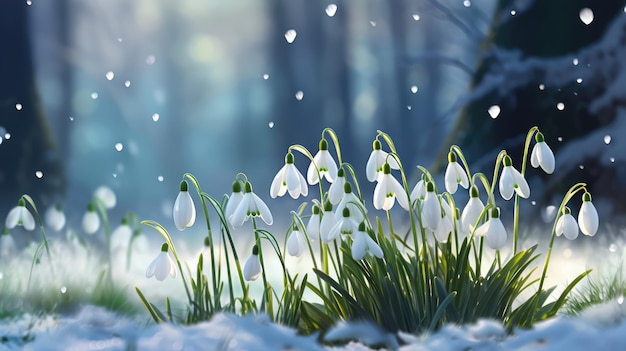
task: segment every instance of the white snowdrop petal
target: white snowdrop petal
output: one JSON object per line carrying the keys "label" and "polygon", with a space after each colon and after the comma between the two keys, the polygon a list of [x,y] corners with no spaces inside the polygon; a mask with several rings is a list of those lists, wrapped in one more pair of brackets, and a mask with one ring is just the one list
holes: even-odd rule
{"label": "white snowdrop petal", "polygon": [[492,222],[489,228],[489,230],[486,234],[486,240],[485,238],[486,243],[490,248],[494,249],[498,249],[502,248],[506,244],[507,236],[506,231],[500,219],[498,218],[492,218],[491,221]]}
{"label": "white snowdrop petal", "polygon": [[320,161],[319,161],[321,149],[314,157],[313,161],[309,164],[309,166],[307,170],[307,182],[311,185],[315,185],[319,182],[319,178],[318,173],[316,167],[320,167]]}
{"label": "white snowdrop petal", "polygon": [[566,238],[570,240],[575,240],[578,236],[579,230],[577,222],[571,214],[567,214],[563,216],[562,215],[563,221],[563,233]]}
{"label": "white snowdrop petal", "polygon": [[330,236],[332,230],[337,222],[334,213],[330,212],[324,212],[320,224],[320,237],[322,241],[327,242],[331,241]]}
{"label": "white snowdrop petal", "polygon": [[27,230],[30,231],[34,230],[36,225],[35,221],[32,215],[29,210],[25,207],[21,206],[21,219],[23,227]]}
{"label": "white snowdrop petal", "polygon": [[458,188],[458,184],[456,178],[456,173],[452,163],[448,163],[445,173],[444,178],[446,191],[450,193],[450,194],[454,194],[457,190]]}
{"label": "white snowdrop petal", "polygon": [[345,177],[337,177],[337,179],[330,185],[328,193],[329,193],[329,199],[331,203],[331,204],[336,205],[340,202],[344,192]]}
{"label": "white snowdrop petal", "polygon": [[320,224],[321,219],[319,214],[312,214],[307,224],[306,229],[307,234],[311,239],[315,239],[319,238],[320,234]]}
{"label": "white snowdrop petal", "polygon": [[328,171],[324,172],[324,176],[328,182],[333,183],[337,177],[338,167],[333,158],[331,154],[327,150],[323,153],[322,158],[323,161],[324,159],[324,163]]}
{"label": "white snowdrop petal", "polygon": [[358,232],[354,234],[354,239],[352,244],[351,251],[353,259],[358,260],[359,260],[363,259],[366,253],[367,244],[366,243],[366,236],[368,235],[362,232]]}
{"label": "white snowdrop petal", "polygon": [[520,196],[524,198],[528,198],[530,195],[530,189],[527,182],[523,176],[522,177],[521,173],[514,168],[512,168],[512,171],[513,177],[516,187],[514,187],[515,192]]}
{"label": "white snowdrop petal", "polygon": [[490,218],[489,220],[478,227],[474,233],[475,236],[479,237],[486,236],[489,231],[492,221]]}
{"label": "white snowdrop petal", "polygon": [[365,236],[365,237],[368,249],[369,252],[376,257],[380,258],[384,258],[384,254],[380,246],[368,235]]}
{"label": "white snowdrop petal", "polygon": [[166,278],[171,274],[171,266],[167,252],[160,252],[157,258],[156,257],[156,262],[154,270],[154,275],[157,280],[162,281]]}
{"label": "white snowdrop petal", "polygon": [[481,200],[477,197],[471,197],[462,212],[461,217],[461,224],[463,228],[466,232],[471,232],[483,209],[484,209],[484,205]]}
{"label": "white snowdrop petal", "polygon": [[299,185],[299,190],[301,195],[305,197],[308,195],[308,184],[303,175],[298,171]]}
{"label": "white snowdrop petal", "polygon": [[93,234],[99,229],[100,225],[100,219],[96,212],[92,211],[87,211],[83,217],[82,223],[83,229],[87,234]]}
{"label": "white snowdrop petal", "polygon": [[250,205],[251,198],[249,192],[243,195],[242,199],[238,205],[229,219],[231,224],[233,228],[237,228],[243,225],[248,215],[248,209]]}
{"label": "white snowdrop petal", "polygon": [[252,200],[256,206],[259,212],[261,218],[267,225],[271,225],[273,222],[273,217],[268,207],[263,200],[258,197],[255,193],[250,193]]}
{"label": "white snowdrop petal", "polygon": [[157,259],[154,259],[148,266],[146,272],[146,278],[150,278],[155,275],[155,272]]}
{"label": "white snowdrop petal", "polygon": [[64,226],[66,222],[66,218],[64,213],[56,208],[55,206],[51,206],[46,212],[45,217],[46,225],[54,231],[60,231]]}
{"label": "white snowdrop petal", "polygon": [[372,182],[376,180],[377,174],[377,168],[380,166],[376,163],[378,162],[377,157],[378,153],[383,151],[379,150],[373,150],[370,154],[370,155],[366,164],[366,176],[368,180],[368,181]]}
{"label": "white snowdrop petal", "polygon": [[116,196],[112,189],[106,186],[99,186],[94,192],[94,196],[100,199],[103,203],[106,209],[111,209],[115,207],[116,203]]}
{"label": "white snowdrop petal", "polygon": [[437,196],[434,192],[427,192],[423,201],[422,206],[422,217],[421,217],[424,227],[434,232],[440,224],[441,216],[441,210],[439,200]]}
{"label": "white snowdrop petal", "polygon": [[393,179],[393,185],[392,183],[394,193],[397,200],[400,206],[407,211],[411,210],[410,209],[408,198],[403,186],[399,183],[399,181],[394,178]]}
{"label": "white snowdrop petal", "polygon": [[539,150],[537,155],[539,163],[544,171],[548,174],[553,174],[555,167],[555,158],[553,153],[549,146],[544,142],[540,142],[535,145]]}
{"label": "white snowdrop petal", "polygon": [[18,223],[20,219],[20,207],[22,206],[17,206],[12,208],[9,212],[5,221],[5,226],[9,229],[13,229]]}
{"label": "white snowdrop petal", "polygon": [[533,168],[537,168],[540,166],[539,161],[538,155],[539,151],[539,143],[536,143],[533,147],[531,153],[530,162],[531,160],[531,165]]}
{"label": "white snowdrop petal", "polygon": [[287,167],[286,163],[277,173],[273,179],[270,188],[270,196],[275,199],[277,196],[281,196],[285,194],[287,189],[286,185],[284,184],[285,180],[285,175]]}
{"label": "white snowdrop petal", "polygon": [[296,194],[295,199],[299,196],[300,185],[300,181],[299,172],[294,164],[286,164],[287,167],[285,175],[286,175],[285,179],[287,184],[287,188],[291,195],[292,193]]}
{"label": "white snowdrop petal", "polygon": [[510,166],[505,166],[500,177],[499,188],[501,195],[504,200],[509,200],[512,198],[514,191],[514,184],[515,184],[512,173],[511,169],[514,167]]}
{"label": "white snowdrop petal", "polygon": [[237,193],[232,193],[228,200],[227,205],[226,203],[225,214],[226,218],[229,219],[232,215],[243,197],[243,193],[241,192],[235,192]]}
{"label": "white snowdrop petal", "polygon": [[580,227],[581,232],[586,235],[590,236],[594,236],[596,234],[599,224],[599,220],[597,211],[595,207],[591,201],[583,201],[578,217],[578,223]]}
{"label": "white snowdrop petal", "polygon": [[[386,186],[388,179],[386,176],[383,176],[377,184],[376,184],[373,197],[373,204],[375,208],[379,210],[384,208],[386,197]],[[387,210],[389,209],[384,209]]]}
{"label": "white snowdrop petal", "polygon": [[186,227],[190,227],[194,224],[196,215],[195,207],[192,198],[188,191],[181,191],[177,196],[174,204],[173,211],[173,217],[175,225],[179,231],[183,231]]}
{"label": "white snowdrop petal", "polygon": [[410,199],[412,203],[416,200],[423,198],[425,196],[425,192],[424,179],[423,181],[422,179],[417,182],[412,191],[410,195]]}
{"label": "white snowdrop petal", "polygon": [[258,255],[252,254],[247,260],[244,265],[243,270],[244,279],[247,281],[253,281],[257,279],[262,274],[262,269]]}

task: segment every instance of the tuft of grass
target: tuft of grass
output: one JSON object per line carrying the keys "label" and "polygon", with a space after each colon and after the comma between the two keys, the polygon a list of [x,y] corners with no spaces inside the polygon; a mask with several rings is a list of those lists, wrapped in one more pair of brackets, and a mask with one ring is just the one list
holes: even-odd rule
{"label": "tuft of grass", "polygon": [[606,274],[592,277],[590,276],[575,290],[571,293],[568,300],[563,309],[563,313],[570,315],[578,315],[584,310],[592,306],[604,303],[614,299],[624,298],[626,295],[626,281],[623,275],[623,266],[621,266],[612,274]]}

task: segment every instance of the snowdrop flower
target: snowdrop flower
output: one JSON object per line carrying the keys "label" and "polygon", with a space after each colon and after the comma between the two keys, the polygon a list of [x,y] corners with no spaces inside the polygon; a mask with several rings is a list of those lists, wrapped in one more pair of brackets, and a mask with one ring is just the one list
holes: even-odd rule
{"label": "snowdrop flower", "polygon": [[173,217],[176,228],[180,231],[183,231],[185,228],[190,227],[195,223],[196,216],[196,212],[193,200],[189,193],[188,188],[188,184],[186,180],[182,180],[180,184],[180,191],[175,201],[173,209]]}
{"label": "snowdrop flower", "polygon": [[23,226],[26,230],[31,231],[35,229],[35,221],[32,215],[25,205],[25,200],[22,198],[20,198],[17,206],[11,209],[6,218],[5,225],[8,229],[12,229],[17,226]]}
{"label": "snowdrop flower", "polygon": [[312,213],[307,223],[306,230],[307,235],[312,239],[318,239],[320,235],[320,227],[321,221],[320,208],[316,205],[312,205]]}
{"label": "snowdrop flower", "polygon": [[386,161],[383,166],[383,171],[375,188],[374,193],[373,201],[375,209],[382,209],[386,211],[390,210],[395,203],[396,198],[399,204],[406,210],[409,211],[409,205],[408,198],[404,189],[400,183],[390,174],[390,165]]}
{"label": "snowdrop flower", "polygon": [[426,194],[422,202],[421,213],[421,220],[423,227],[429,230],[434,232],[440,224],[441,220],[441,207],[438,196],[434,190],[434,185],[432,182],[428,182],[426,186]]}
{"label": "snowdrop flower", "polygon": [[287,250],[290,255],[296,257],[300,257],[305,251],[307,247],[307,241],[302,232],[295,226],[294,226],[287,240]]}
{"label": "snowdrop flower", "polygon": [[495,249],[500,249],[506,244],[507,236],[506,230],[499,217],[499,208],[492,208],[490,212],[491,215],[490,218],[475,231],[475,236],[484,236],[487,244],[490,248]]}
{"label": "snowdrop flower", "polygon": [[426,182],[426,176],[422,173],[421,179],[417,182],[412,191],[410,195],[410,199],[411,203],[412,203],[419,199],[419,200],[423,200],[426,194],[426,186],[425,188]]}
{"label": "snowdrop flower", "polygon": [[332,183],[335,181],[337,173],[337,165],[328,150],[328,142],[323,137],[319,143],[319,149],[309,166],[307,172],[307,180],[310,185],[314,185],[318,183],[321,177],[325,177],[328,182]]}
{"label": "snowdrop flower", "polygon": [[5,227],[3,231],[0,235],[0,258],[8,258],[14,253],[16,249],[15,242],[9,231],[9,229]]}
{"label": "snowdrop flower", "polygon": [[501,195],[504,200],[508,200],[512,198],[514,192],[521,197],[528,198],[530,194],[530,189],[524,177],[512,165],[512,160],[507,154],[504,158],[504,166],[499,183],[499,188]]}
{"label": "snowdrop flower", "polygon": [[449,162],[446,169],[444,178],[445,180],[445,188],[450,194],[454,194],[457,191],[459,183],[466,190],[469,186],[469,180],[467,174],[457,161],[457,157],[454,152],[450,151],[448,155],[448,160]]}
{"label": "snowdrop flower", "polygon": [[571,210],[567,207],[565,207],[562,212],[561,216],[557,219],[555,231],[557,236],[564,235],[567,239],[572,240],[576,239],[579,232],[578,225],[571,213]]}
{"label": "snowdrop flower", "polygon": [[131,227],[129,226],[127,217],[125,217],[121,220],[121,224],[112,232],[111,237],[111,249],[116,250],[123,249],[127,247],[129,243],[133,233]]}
{"label": "snowdrop flower", "polygon": [[470,189],[470,198],[467,203],[462,212],[461,217],[461,225],[464,231],[469,233],[473,230],[476,223],[478,219],[484,208],[484,203],[480,200],[477,186],[472,186]]}
{"label": "snowdrop flower", "polygon": [[450,234],[454,230],[454,226],[452,220],[448,214],[444,214],[441,218],[440,223],[434,231],[435,238],[440,242],[446,242]]}
{"label": "snowdrop flower", "polygon": [[45,221],[48,227],[57,232],[61,230],[64,226],[66,222],[66,218],[64,213],[62,210],[61,203],[51,207],[46,211],[45,216]]}
{"label": "snowdrop flower", "polygon": [[594,236],[598,229],[599,223],[599,219],[597,211],[595,207],[591,201],[591,193],[585,192],[582,198],[583,202],[580,210],[578,216],[578,223],[580,227],[581,232],[586,235],[590,236]]}
{"label": "snowdrop flower", "polygon": [[387,161],[392,169],[398,170],[400,169],[399,165],[394,157],[388,157],[388,153],[382,150],[382,144],[377,138],[373,143],[373,149],[370,155],[366,164],[366,173],[367,179],[371,182],[377,180],[379,174],[382,170],[382,166]]}
{"label": "snowdrop flower", "polygon": [[261,275],[262,271],[259,255],[259,250],[257,245],[253,245],[252,254],[247,260],[244,265],[243,270],[244,279],[247,281],[253,281],[257,279]]}
{"label": "snowdrop flower", "polygon": [[531,163],[532,167],[537,168],[540,166],[547,174],[552,174],[555,168],[555,159],[554,155],[552,151],[545,141],[543,134],[541,132],[537,132],[535,135],[536,144],[533,147],[531,154]]}
{"label": "snowdrop flower", "polygon": [[100,218],[97,213],[94,203],[89,203],[87,210],[82,219],[82,227],[86,234],[93,234],[97,232],[100,226]]}
{"label": "snowdrop flower", "polygon": [[384,256],[383,252],[379,245],[365,232],[365,223],[361,222],[358,227],[358,230],[354,233],[352,246],[351,251],[353,259],[358,260],[363,259],[368,252],[378,258],[383,258]]}
{"label": "snowdrop flower", "polygon": [[267,206],[252,190],[251,182],[246,182],[244,188],[244,194],[240,202],[229,219],[233,228],[239,228],[245,221],[251,217],[260,217],[267,225],[271,225],[273,222],[272,214]]}
{"label": "snowdrop flower", "polygon": [[366,212],[365,208],[360,200],[352,191],[351,184],[347,182],[344,185],[344,193],[340,201],[335,210],[335,217],[338,221],[342,216],[344,208],[349,208],[352,215],[355,219],[359,223],[365,219],[364,212]]}
{"label": "snowdrop flower", "polygon": [[231,217],[243,197],[243,194],[240,181],[235,180],[232,185],[232,192],[228,200],[226,205],[224,214],[227,219]]}
{"label": "snowdrop flower", "polygon": [[344,168],[339,168],[337,172],[337,176],[334,182],[330,186],[328,192],[329,199],[332,204],[335,205],[339,203],[344,193],[344,188],[346,181]]}
{"label": "snowdrop flower", "polygon": [[116,196],[112,189],[106,186],[99,186],[94,192],[94,197],[98,198],[104,205],[106,209],[111,209],[115,207],[116,203]]}
{"label": "snowdrop flower", "polygon": [[278,171],[271,184],[270,191],[270,197],[275,198],[281,196],[288,192],[293,199],[297,199],[300,195],[304,196],[308,196],[308,186],[306,180],[294,164],[294,155],[289,151],[285,157],[285,165]]}
{"label": "snowdrop flower", "polygon": [[322,241],[327,242],[333,241],[329,238],[332,229],[337,222],[337,220],[333,211],[333,206],[330,201],[326,201],[320,224],[320,237]]}
{"label": "snowdrop flower", "polygon": [[342,212],[342,216],[336,223],[330,231],[327,242],[334,240],[340,236],[340,234],[346,235],[350,235],[356,232],[358,229],[359,224],[351,214],[350,208],[344,208]]}
{"label": "snowdrop flower", "polygon": [[153,275],[157,280],[161,281],[165,280],[169,276],[175,278],[177,273],[176,266],[175,262],[170,256],[168,252],[168,243],[163,243],[161,250],[159,254],[149,265],[146,272],[146,277],[150,279]]}

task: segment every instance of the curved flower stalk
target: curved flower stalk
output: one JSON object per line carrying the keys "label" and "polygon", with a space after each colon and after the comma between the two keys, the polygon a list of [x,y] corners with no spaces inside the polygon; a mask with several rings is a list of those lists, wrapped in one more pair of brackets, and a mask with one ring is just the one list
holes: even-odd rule
{"label": "curved flower stalk", "polygon": [[316,240],[320,237],[321,216],[320,211],[320,207],[317,205],[312,205],[312,213],[307,223],[306,228],[306,232],[309,238]]}
{"label": "curved flower stalk", "polygon": [[82,225],[83,229],[86,234],[93,234],[97,232],[100,227],[101,223],[100,218],[96,212],[96,208],[93,202],[90,202],[87,207],[87,211],[84,215],[82,219]]}
{"label": "curved flower stalk", "polygon": [[581,232],[586,235],[590,236],[594,236],[598,230],[599,224],[599,220],[597,211],[595,207],[591,201],[591,195],[589,192],[585,192],[582,197],[582,203],[581,208],[579,212],[578,219],[578,223],[580,227]]}
{"label": "curved flower stalk", "polygon": [[330,201],[333,205],[337,205],[341,200],[344,193],[344,188],[347,181],[346,180],[345,172],[343,168],[339,168],[337,171],[337,175],[334,181],[330,186],[328,192],[328,197]]}
{"label": "curved flower stalk", "polygon": [[469,186],[469,180],[467,175],[465,171],[457,161],[456,154],[451,151],[448,154],[448,165],[447,165],[444,177],[445,181],[445,188],[450,194],[454,194],[457,191],[459,183],[466,190]]}
{"label": "curved flower stalk", "polygon": [[307,180],[310,185],[315,185],[320,182],[320,178],[325,178],[330,183],[334,183],[337,176],[338,167],[328,149],[328,142],[323,136],[319,143],[318,150],[309,166],[307,170]]}
{"label": "curved flower stalk", "polygon": [[259,247],[255,244],[252,249],[252,253],[246,261],[243,268],[243,274],[246,281],[254,281],[260,277],[263,271],[259,257]]}
{"label": "curved flower stalk", "polygon": [[267,225],[271,225],[273,222],[272,214],[266,204],[252,191],[252,187],[250,182],[246,181],[244,188],[244,194],[240,202],[229,219],[233,228],[239,228],[247,220],[252,217],[260,217]]}
{"label": "curved flower stalk", "polygon": [[357,196],[352,192],[352,188],[350,183],[346,182],[344,185],[344,193],[339,203],[335,209],[335,217],[338,222],[343,215],[344,208],[348,208],[352,214],[353,218],[359,223],[365,219],[365,213],[367,212],[363,204]]}
{"label": "curved flower stalk", "polygon": [[528,198],[530,195],[530,190],[528,184],[522,174],[513,167],[511,157],[505,154],[503,161],[504,166],[499,183],[499,188],[501,195],[504,200],[510,200],[514,193],[523,198]]}
{"label": "curved flower stalk", "polygon": [[108,187],[103,185],[103,186],[98,187],[94,192],[93,196],[101,200],[104,205],[106,209],[112,209],[115,207],[116,203],[116,196],[112,189]]}
{"label": "curved flower stalk", "polygon": [[494,249],[498,249],[502,248],[506,244],[507,236],[506,230],[500,219],[500,212],[499,208],[495,207],[490,210],[490,217],[486,222],[476,229],[474,233],[475,236],[484,236],[486,243],[490,248]]}
{"label": "curved flower stalk", "polygon": [[157,280],[161,281],[165,280],[169,276],[175,279],[176,275],[176,265],[172,258],[169,255],[167,242],[162,244],[161,251],[153,261],[149,265],[146,271],[146,277],[150,279],[153,275]]}
{"label": "curved flower stalk", "polygon": [[388,157],[388,153],[382,150],[382,143],[377,139],[375,139],[372,145],[372,151],[370,155],[366,164],[366,174],[368,181],[373,182],[378,179],[378,177],[382,172],[382,168],[384,163],[389,163],[391,169],[397,170],[401,169],[398,163],[393,157]]}
{"label": "curved flower stalk", "polygon": [[381,248],[370,236],[366,231],[366,227],[365,222],[361,222],[358,227],[358,229],[353,235],[353,240],[351,248],[351,252],[353,259],[360,260],[364,258],[366,254],[370,254],[378,258],[383,258],[384,254]]}
{"label": "curved flower stalk", "polygon": [[461,217],[461,225],[464,231],[471,232],[474,228],[479,219],[480,215],[485,207],[479,196],[478,188],[476,186],[472,186],[469,191],[470,193],[470,197],[467,203],[462,212]]}
{"label": "curved flower stalk", "polygon": [[35,222],[34,218],[28,209],[26,208],[24,199],[20,198],[17,206],[11,209],[8,214],[5,222],[5,226],[9,229],[13,229],[17,226],[22,226],[25,230],[31,231],[35,229]]}
{"label": "curved flower stalk", "polygon": [[183,231],[185,228],[190,227],[195,223],[196,215],[196,211],[194,203],[192,198],[189,193],[188,188],[188,184],[186,180],[182,180],[180,184],[180,191],[175,201],[173,209],[173,217],[176,228],[180,231]]}
{"label": "curved flower stalk", "polygon": [[544,135],[541,132],[537,131],[535,138],[536,142],[532,149],[530,161],[533,168],[541,167],[547,174],[553,174],[555,167],[555,159],[554,155],[552,151],[545,141]]}
{"label": "curved flower stalk", "polygon": [[558,219],[556,223],[555,231],[557,236],[564,235],[567,239],[572,240],[576,239],[578,236],[579,230],[577,222],[571,214],[571,210],[566,206],[561,213],[561,215]]}
{"label": "curved flower stalk", "polygon": [[60,231],[64,226],[66,222],[66,218],[64,212],[62,211],[62,207],[60,203],[59,203],[54,206],[52,206],[46,211],[45,215],[45,219],[46,225],[56,232]]}
{"label": "curved flower stalk", "polygon": [[304,177],[294,165],[294,155],[289,151],[285,157],[285,165],[278,171],[271,184],[270,191],[270,196],[274,198],[285,195],[288,192],[293,199],[297,199],[301,196],[308,196],[308,186]]}
{"label": "curved flower stalk", "polygon": [[382,173],[379,177],[374,192],[373,203],[375,208],[387,211],[391,209],[395,203],[396,198],[400,206],[409,212],[409,201],[406,192],[402,186],[391,174],[391,168],[389,163],[385,162],[382,167],[383,169]]}

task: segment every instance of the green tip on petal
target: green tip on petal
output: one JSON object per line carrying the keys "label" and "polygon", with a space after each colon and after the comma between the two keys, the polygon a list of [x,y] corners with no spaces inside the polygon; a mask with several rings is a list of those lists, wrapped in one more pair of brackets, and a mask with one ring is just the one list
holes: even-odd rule
{"label": "green tip on petal", "polygon": [[288,152],[285,157],[285,163],[288,164],[293,164],[294,162],[294,157],[292,153],[290,152]]}
{"label": "green tip on petal", "polygon": [[18,206],[25,207],[25,201],[23,197],[20,197],[19,201],[18,199]]}
{"label": "green tip on petal", "polygon": [[319,150],[328,150],[328,143],[326,139],[322,138],[319,143]]}
{"label": "green tip on petal", "polygon": [[428,181],[426,184],[426,188],[427,192],[433,192],[435,191],[435,187],[433,182]]}
{"label": "green tip on petal", "polygon": [[380,150],[382,149],[382,145],[380,141],[377,139],[376,138],[373,142],[373,146],[372,144],[373,150]]}
{"label": "green tip on petal", "polygon": [[182,180],[180,184],[180,190],[181,192],[185,192],[188,191],[188,184],[186,180]]}
{"label": "green tip on petal", "polygon": [[358,231],[365,232],[365,227],[366,229],[365,222],[361,222],[358,227]]}
{"label": "green tip on petal", "polygon": [[127,216],[124,216],[121,220],[121,225],[127,225],[129,224],[129,220],[128,220]]}
{"label": "green tip on petal", "polygon": [[491,209],[491,218],[499,218],[500,214],[500,212],[499,208],[495,207]]}
{"label": "green tip on petal", "polygon": [[346,218],[350,216],[350,211],[346,206],[343,210],[342,214],[344,218]]}
{"label": "green tip on petal", "polygon": [[246,193],[251,193],[252,191],[252,186],[250,182],[248,181],[246,181],[244,189],[245,194]]}
{"label": "green tip on petal", "polygon": [[476,186],[472,186],[470,190],[470,195],[472,198],[476,198],[479,197],[479,191],[477,187]]}
{"label": "green tip on petal", "polygon": [[457,219],[457,220],[461,218],[461,212],[459,208],[457,206],[455,209],[455,219]]}
{"label": "green tip on petal", "polygon": [[161,252],[167,252],[168,250],[168,245],[167,243],[163,243],[161,247]]}
{"label": "green tip on petal", "polygon": [[94,212],[96,211],[95,204],[92,202],[90,202],[87,206],[87,211],[90,212]]}
{"label": "green tip on petal", "polygon": [[456,162],[457,160],[456,156],[454,152],[450,151],[448,154],[448,161],[449,163]]}
{"label": "green tip on petal", "polygon": [[562,213],[563,215],[570,214],[571,212],[570,208],[566,206],[566,207],[563,208]]}
{"label": "green tip on petal", "polygon": [[253,255],[258,256],[259,252],[259,249],[257,245],[255,244],[252,249],[252,253]]}
{"label": "green tip on petal", "polygon": [[57,203],[55,206],[56,210],[58,211],[62,211],[62,205],[61,203]]}
{"label": "green tip on petal", "polygon": [[590,202],[591,200],[591,194],[589,192],[585,192],[582,197],[583,202]]}
{"label": "green tip on petal", "polygon": [[208,236],[204,238],[204,245],[205,247],[209,247],[211,243],[210,239]]}
{"label": "green tip on petal", "polygon": [[331,212],[333,208],[333,206],[331,202],[327,200],[324,205],[324,211],[327,212]]}
{"label": "green tip on petal", "polygon": [[505,155],[503,160],[504,164],[504,166],[512,166],[512,160],[510,156],[506,155]]}
{"label": "green tip on petal", "polygon": [[339,168],[337,172],[337,177],[345,177],[345,172],[343,168]]}
{"label": "green tip on petal", "polygon": [[383,174],[389,174],[391,173],[390,168],[390,166],[386,161],[383,165]]}
{"label": "green tip on petal", "polygon": [[10,230],[6,227],[4,227],[2,233],[2,235],[8,235],[10,234]]}
{"label": "green tip on petal", "polygon": [[348,182],[347,181],[344,185],[344,193],[351,193],[352,191],[351,184]]}
{"label": "green tip on petal", "polygon": [[232,191],[233,193],[237,193],[241,192],[241,185],[240,181],[236,180],[232,183]]}
{"label": "green tip on petal", "polygon": [[544,142],[545,140],[544,135],[540,132],[538,131],[535,135],[535,139],[537,143]]}
{"label": "green tip on petal", "polygon": [[312,205],[312,213],[317,215],[318,214],[320,213],[320,207],[318,205],[314,205],[313,207]]}

